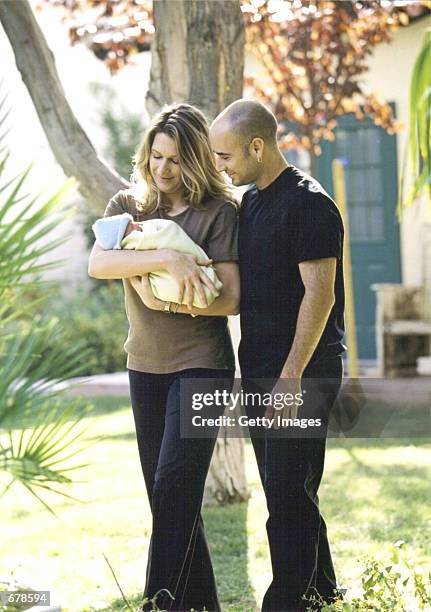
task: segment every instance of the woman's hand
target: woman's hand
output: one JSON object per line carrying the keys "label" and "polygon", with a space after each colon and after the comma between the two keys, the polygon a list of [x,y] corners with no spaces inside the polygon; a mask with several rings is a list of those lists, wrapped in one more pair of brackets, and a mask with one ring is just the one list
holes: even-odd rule
{"label": "woman's hand", "polygon": [[178,286],[179,292],[179,297],[178,301],[180,304],[185,303],[190,311],[193,307],[193,303],[195,292],[202,303],[208,305],[203,285],[205,285],[212,292],[215,297],[220,296],[218,291],[201,266],[210,265],[213,261],[208,259],[199,260],[194,256],[174,251],[172,251],[170,259],[166,266],[166,270],[175,280]]}
{"label": "woman's hand", "polygon": [[203,316],[222,316],[235,315],[239,314],[240,298],[240,279],[238,262],[221,262],[213,265],[219,279],[223,285],[221,291],[220,295],[211,305],[206,308],[201,308],[193,307],[191,311],[185,306],[180,304],[176,310],[177,313]]}
{"label": "woman's hand", "polygon": [[144,275],[141,277],[135,276],[130,278],[131,284],[138,294],[148,309],[163,311],[165,306],[165,302],[155,297],[151,288],[149,280],[148,275]]}

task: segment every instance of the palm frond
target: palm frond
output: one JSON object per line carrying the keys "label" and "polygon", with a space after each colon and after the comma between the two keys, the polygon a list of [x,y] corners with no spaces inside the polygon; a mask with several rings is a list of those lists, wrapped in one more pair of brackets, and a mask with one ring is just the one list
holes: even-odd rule
{"label": "palm frond", "polygon": [[406,174],[408,170],[407,164],[402,170],[400,179],[399,200],[398,211],[402,205],[407,206],[412,204],[424,190],[427,194],[431,205],[431,30],[428,30],[421,49],[415,63],[410,84],[409,105],[409,135],[407,145],[410,157],[412,175],[412,184],[409,188],[405,195]]}
{"label": "palm frond", "polygon": [[[52,484],[69,485],[73,482],[68,473],[81,469],[89,464],[71,465],[67,464],[71,458],[94,444],[89,443],[69,453],[70,448],[83,434],[85,430],[82,426],[78,427],[81,419],[77,416],[82,410],[78,400],[63,407],[58,401],[54,406],[48,399],[41,410],[38,424],[31,429],[18,431],[9,431],[7,435],[9,443],[6,447],[3,443],[0,453],[0,469],[8,473],[11,477],[13,482],[19,482],[34,494],[35,487],[53,491]],[[74,499],[64,491],[57,489],[54,491]],[[57,419],[52,423],[53,407]]]}
{"label": "palm frond", "polygon": [[33,326],[23,333],[9,339],[5,338],[0,340],[0,367],[2,374],[0,381],[0,425],[12,427],[16,424],[10,415],[18,415],[19,421],[23,426],[45,401],[48,397],[59,396],[58,384],[80,373],[82,369],[82,360],[88,356],[88,350],[83,348],[83,342],[77,342],[73,345],[61,341],[63,332],[58,320],[54,318],[47,322],[36,319]]}
{"label": "palm frond", "polygon": [[[58,265],[59,261],[41,261],[41,257],[54,250],[69,238],[53,239],[51,233],[71,212],[62,207],[63,198],[74,182],[70,180],[59,190],[48,198],[26,193],[26,185],[30,167],[12,179],[5,179],[5,172],[9,156],[5,142],[7,127],[6,97],[0,99],[0,469],[12,478],[0,496],[6,493],[14,483],[19,482],[54,515],[55,513],[37,490],[50,491],[75,500],[61,488],[72,484],[71,473],[83,468],[86,464],[70,464],[71,460],[87,446],[77,444],[83,435],[82,418],[88,409],[80,400],[68,400],[58,391],[58,383],[82,372],[82,364],[87,355],[81,343],[62,343],[63,332],[59,318],[34,316],[30,324],[28,315],[50,291],[51,285],[38,276],[41,272]],[[45,294],[33,296],[30,290],[40,286],[46,288]]]}
{"label": "palm frond", "polygon": [[59,264],[59,262],[39,262],[40,257],[53,250],[68,240],[67,236],[54,240],[43,240],[72,212],[61,209],[61,202],[65,195],[72,185],[73,181],[68,182],[45,202],[41,202],[39,198],[20,197],[28,174],[27,170],[9,186],[9,193],[4,202],[0,204],[0,252],[2,256],[0,263],[0,298],[13,279],[15,284],[31,274],[35,274]]}

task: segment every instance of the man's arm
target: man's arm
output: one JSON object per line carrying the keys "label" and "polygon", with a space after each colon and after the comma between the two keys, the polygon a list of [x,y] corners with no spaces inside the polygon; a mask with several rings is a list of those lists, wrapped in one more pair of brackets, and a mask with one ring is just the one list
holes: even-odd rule
{"label": "man's arm", "polygon": [[206,285],[214,295],[218,297],[219,293],[201,267],[212,262],[208,259],[200,261],[196,257],[166,249],[143,251],[103,250],[96,242],[90,254],[88,269],[89,276],[100,279],[112,279],[127,278],[144,275],[157,270],[167,270],[178,283],[180,295],[184,293],[191,294],[196,291],[203,303],[207,303],[202,284]]}
{"label": "man's arm", "polygon": [[[301,386],[301,378],[318,344],[335,301],[334,286],[336,271],[336,257],[301,262],[299,266],[301,278],[304,285],[305,291],[300,307],[297,321],[295,334],[291,349],[281,372],[280,377],[272,391],[273,394],[290,392],[293,396],[302,393]],[[279,415],[281,419],[294,419],[298,417],[299,410],[297,404],[289,404],[284,407]],[[265,412],[265,417],[272,419],[275,415],[275,409],[270,405]],[[273,429],[279,429],[278,422],[274,420]]]}
{"label": "man's arm", "polygon": [[323,332],[330,313],[335,301],[334,287],[336,271],[336,257],[306,261],[299,263],[300,275],[305,288],[305,292],[300,306],[294,339],[291,349],[282,370],[281,377],[300,379],[316,348]]}

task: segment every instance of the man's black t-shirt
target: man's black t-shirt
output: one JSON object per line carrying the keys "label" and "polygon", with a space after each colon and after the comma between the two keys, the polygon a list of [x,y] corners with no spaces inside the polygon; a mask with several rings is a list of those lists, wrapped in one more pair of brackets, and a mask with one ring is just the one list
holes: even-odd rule
{"label": "man's black t-shirt", "polygon": [[343,223],[337,207],[318,182],[295,167],[289,166],[265,189],[260,190],[255,187],[244,194],[240,212],[239,233],[239,253],[241,280],[241,339],[239,358],[242,374],[246,377],[270,377],[279,375],[287,357],[293,341],[299,309],[304,293],[304,289],[299,270],[299,262],[316,259],[336,257],[335,302],[318,345],[310,362],[341,354],[345,348],[342,343],[344,332]]}

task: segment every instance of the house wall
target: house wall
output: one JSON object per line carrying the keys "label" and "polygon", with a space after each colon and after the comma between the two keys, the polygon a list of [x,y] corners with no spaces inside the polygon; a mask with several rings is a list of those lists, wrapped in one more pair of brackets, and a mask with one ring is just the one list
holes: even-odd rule
{"label": "house wall", "polygon": [[[404,129],[397,134],[398,172],[400,174],[404,158],[409,116],[408,102],[409,96],[409,85],[415,60],[420,49],[424,38],[426,29],[431,27],[431,16],[427,16],[396,32],[391,44],[383,44],[376,47],[369,62],[370,70],[365,74],[363,83],[365,91],[379,94],[385,99],[396,104],[397,119],[405,125]],[[413,285],[423,284],[425,276],[429,274],[431,268],[426,266],[427,260],[426,252],[431,253],[429,246],[431,242],[431,209],[424,196],[410,208],[405,208],[400,229],[401,247],[402,279],[404,284]]]}

